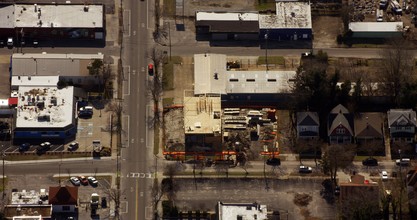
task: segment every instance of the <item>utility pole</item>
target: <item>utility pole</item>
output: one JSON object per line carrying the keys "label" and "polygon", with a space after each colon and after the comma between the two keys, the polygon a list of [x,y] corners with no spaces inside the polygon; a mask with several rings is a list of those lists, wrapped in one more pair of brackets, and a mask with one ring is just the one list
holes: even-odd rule
{"label": "utility pole", "polygon": [[2,176],[3,191],[2,196],[4,200],[5,194],[5,188],[6,190],[5,183],[5,155],[6,157],[5,153],[4,148],[3,150],[4,145],[2,145],[2,150],[3,148],[2,155],[2,165],[3,163]]}
{"label": "utility pole", "polygon": [[264,36],[265,42],[266,40],[266,45],[265,50],[266,48],[265,52],[266,66],[266,71],[270,70],[269,69],[268,60],[268,29],[267,32]]}

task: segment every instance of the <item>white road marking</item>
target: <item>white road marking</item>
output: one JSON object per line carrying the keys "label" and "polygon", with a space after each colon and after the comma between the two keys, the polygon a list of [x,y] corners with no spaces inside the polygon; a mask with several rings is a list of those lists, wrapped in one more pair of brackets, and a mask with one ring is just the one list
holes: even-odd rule
{"label": "white road marking", "polygon": [[144,193],[142,192],[140,192],[140,196],[143,197],[144,195]]}
{"label": "white road marking", "polygon": [[135,75],[136,75],[136,70],[132,70],[132,74]]}
{"label": "white road marking", "polygon": [[147,206],[149,207],[145,207],[145,218],[148,219],[152,219],[153,217],[153,215],[152,206]]}
{"label": "white road marking", "polygon": [[133,31],[133,36],[136,36],[136,31]]}
{"label": "white road marking", "polygon": [[132,137],[131,141],[132,145],[134,143],[134,139]]}
{"label": "white road marking", "polygon": [[[128,213],[128,201],[120,201],[121,205],[120,203],[121,207],[126,207],[125,210],[121,210],[121,213],[124,214]],[[125,203],[125,206],[122,205],[122,203]]]}

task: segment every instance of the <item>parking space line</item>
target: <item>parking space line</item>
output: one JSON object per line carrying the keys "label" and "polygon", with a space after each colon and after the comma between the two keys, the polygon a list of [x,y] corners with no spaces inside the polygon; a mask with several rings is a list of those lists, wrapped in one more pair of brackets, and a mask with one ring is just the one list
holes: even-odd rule
{"label": "parking space line", "polygon": [[124,140],[128,140],[123,142],[126,142],[126,146],[124,147],[129,147],[130,145],[129,141],[130,139],[130,116],[128,115],[123,115],[122,118],[123,116],[123,121],[127,120],[126,121],[128,122],[124,123],[124,127],[123,125],[121,126],[127,129],[123,131],[126,131],[126,139]]}
{"label": "parking space line", "polygon": [[152,219],[153,215],[152,208],[151,206],[147,206],[146,208],[145,206],[145,218],[148,219]]}
{"label": "parking space line", "polygon": [[[127,19],[128,19],[126,23],[124,20],[124,25],[123,25],[125,30],[123,30],[123,35],[126,37],[130,37],[131,35],[131,29],[130,31],[131,25],[131,10],[124,10],[123,13],[127,13]],[[125,18],[126,18],[125,14],[123,17],[123,21],[124,19]],[[128,30],[126,34],[126,29]]]}
{"label": "parking space line", "polygon": [[126,210],[121,210],[120,214],[121,213],[124,214],[128,213],[128,201],[120,201],[121,205],[121,207],[123,207],[123,203],[125,203],[125,207],[124,205],[125,209]]}

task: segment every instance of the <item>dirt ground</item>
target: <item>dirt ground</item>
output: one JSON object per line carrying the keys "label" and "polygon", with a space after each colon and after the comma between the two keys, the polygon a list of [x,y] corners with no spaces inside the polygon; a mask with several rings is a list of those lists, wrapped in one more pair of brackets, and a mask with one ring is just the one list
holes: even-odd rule
{"label": "dirt ground", "polygon": [[316,48],[328,48],[337,47],[337,35],[342,33],[343,31],[343,26],[342,21],[340,17],[330,16],[318,16],[312,18],[313,34],[314,39],[313,40],[313,47]]}

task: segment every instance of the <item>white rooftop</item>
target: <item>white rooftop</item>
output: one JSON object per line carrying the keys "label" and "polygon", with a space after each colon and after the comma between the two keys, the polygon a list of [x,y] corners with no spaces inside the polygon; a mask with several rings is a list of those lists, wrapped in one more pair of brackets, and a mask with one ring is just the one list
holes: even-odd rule
{"label": "white rooftop", "polygon": [[194,54],[194,94],[221,94],[244,93],[287,93],[291,92],[292,83],[291,79],[294,79],[296,75],[296,71],[235,71],[226,69],[226,56],[219,54]]}
{"label": "white rooftop", "polygon": [[100,53],[96,54],[61,54],[39,53],[16,53],[12,55],[12,76],[31,76],[35,75],[52,76],[70,76],[89,75],[88,71],[87,66],[96,59],[103,60],[104,55]]}
{"label": "white rooftop", "polygon": [[288,2],[276,2],[276,14],[259,14],[259,29],[268,29],[297,28],[305,28],[310,29],[312,28],[311,11],[311,7],[309,2],[294,2],[292,1]]}
{"label": "white rooftop", "polygon": [[[43,190],[41,191],[30,190],[30,191],[23,190],[19,192],[12,192],[12,196],[11,205],[39,205],[39,201],[41,200],[41,196],[43,196],[47,195],[46,191]],[[48,203],[48,200],[42,200],[42,204],[45,205],[49,204]]]}
{"label": "white rooftop", "polygon": [[238,13],[240,12],[197,12],[196,15],[196,21],[258,21],[258,13],[256,12]]}
{"label": "white rooftop", "polygon": [[349,25],[349,29],[354,32],[402,32],[403,24],[403,22],[350,22]]}
{"label": "white rooftop", "polygon": [[236,217],[240,216],[242,218],[240,219],[249,220],[267,220],[267,209],[266,205],[261,205],[254,203],[226,203],[218,202],[218,219],[220,220],[224,220],[239,219]]}
{"label": "white rooftop", "polygon": [[12,76],[12,80],[11,85],[14,86],[33,86],[31,87],[40,86],[57,86],[57,84],[59,80],[59,76]]}
{"label": "white rooftop", "polygon": [[55,86],[32,87],[30,86],[20,86],[18,92],[18,98],[16,128],[61,128],[72,124],[74,107],[73,100],[74,87],[70,86],[60,89]]}
{"label": "white rooftop", "polygon": [[3,28],[14,28],[14,19],[13,21],[14,13],[14,7],[11,5],[7,5],[9,6],[1,7],[0,8],[0,27]]}
{"label": "white rooftop", "polygon": [[[32,27],[43,28],[103,28],[103,5],[90,5],[86,6],[82,5],[73,5],[69,4],[65,5],[51,4],[46,5],[26,4],[16,4],[1,8],[0,10],[0,27],[5,28],[9,27],[26,28]],[[12,10],[14,14],[9,14]],[[6,12],[3,15],[1,12]]]}

